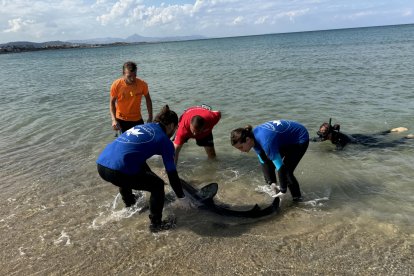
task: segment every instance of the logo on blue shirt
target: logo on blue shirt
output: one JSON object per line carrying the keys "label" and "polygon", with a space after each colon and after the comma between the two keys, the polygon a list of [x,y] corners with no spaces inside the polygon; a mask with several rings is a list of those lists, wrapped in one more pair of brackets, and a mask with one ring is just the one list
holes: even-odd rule
{"label": "logo on blue shirt", "polygon": [[289,121],[281,120],[275,120],[273,121],[269,121],[259,126],[273,132],[281,133],[285,132],[289,129],[290,125],[290,123]]}
{"label": "logo on blue shirt", "polygon": [[118,137],[117,141],[123,143],[127,143],[140,144],[147,143],[151,141],[155,138],[155,132],[153,128],[145,126],[146,125],[138,125],[128,130]]}

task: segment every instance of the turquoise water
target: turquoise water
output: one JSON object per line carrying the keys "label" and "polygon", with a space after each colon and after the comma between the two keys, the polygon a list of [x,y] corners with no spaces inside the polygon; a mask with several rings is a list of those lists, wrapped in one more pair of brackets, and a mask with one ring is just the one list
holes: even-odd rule
{"label": "turquoise water", "polygon": [[[312,143],[296,171],[305,199],[300,205],[293,205],[288,194],[283,200],[280,214],[258,221],[219,217],[194,208],[183,210],[173,206],[166,206],[165,214],[175,214],[178,218],[177,229],[153,236],[147,231],[148,212],[127,212],[117,198],[117,189],[99,178],[95,165],[97,154],[114,138],[109,115],[109,88],[113,80],[120,76],[122,63],[127,60],[138,61],[138,76],[148,82],[155,112],[166,103],[179,114],[189,106],[205,103],[222,112],[222,119],[214,130],[218,160],[207,162],[204,150],[191,141],[182,150],[178,167],[180,176],[196,185],[219,182],[218,200],[239,205],[268,204],[270,199],[254,190],[264,182],[254,153],[242,154],[230,146],[229,133],[233,128],[280,118],[296,120],[305,125],[313,137],[321,123],[332,117],[345,133],[369,134],[400,126],[408,127],[408,132],[388,134],[386,141],[397,140],[414,131],[414,25],[382,27],[243,37],[104,48],[63,50],[0,55],[0,116],[0,177],[2,186],[0,217],[2,274],[108,274],[215,274],[219,275],[248,274],[355,274],[408,275],[413,272],[414,190],[413,186],[414,140],[391,148],[371,149],[352,144],[340,153],[329,143]],[[151,167],[165,178],[161,161],[156,157],[150,161]]]}

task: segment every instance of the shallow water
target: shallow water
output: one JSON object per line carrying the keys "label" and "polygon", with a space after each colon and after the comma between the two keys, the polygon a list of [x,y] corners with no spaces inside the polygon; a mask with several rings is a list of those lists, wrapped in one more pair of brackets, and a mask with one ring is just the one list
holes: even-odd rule
{"label": "shallow water", "polygon": [[[413,111],[414,63],[414,25],[275,35],[117,47],[36,52],[0,56],[1,109],[0,156],[1,202],[0,217],[1,275],[79,275],[191,274],[235,275],[262,274],[266,275],[319,274],[408,275],[413,274],[414,210],[413,166],[414,160],[414,140],[384,148],[369,148],[352,144],[338,153],[330,143],[312,143],[296,171],[304,196],[304,202],[293,205],[289,195],[284,196],[280,213],[258,220],[221,217],[195,208],[181,209],[173,204],[166,205],[165,215],[174,214],[178,219],[176,229],[158,234],[149,233],[146,205],[149,196],[145,195],[134,210],[123,209],[114,187],[100,179],[96,171],[95,161],[102,148],[113,139],[108,108],[110,83],[119,75],[123,61],[131,59],[139,62],[139,75],[149,83],[155,111],[167,104],[178,113],[192,105],[206,103],[224,113],[214,132],[218,160],[211,162],[206,160],[204,150],[191,141],[182,150],[178,168],[180,176],[198,186],[213,182],[220,184],[216,200],[237,205],[269,204],[271,200],[267,195],[256,192],[256,188],[264,184],[257,159],[253,153],[243,154],[230,146],[228,133],[234,128],[280,118],[297,120],[305,125],[313,137],[321,123],[332,117],[345,133],[369,134],[399,126],[408,127],[407,133],[392,133],[383,138],[387,141],[397,140],[414,131]],[[152,158],[149,165],[165,180],[161,159]]]}

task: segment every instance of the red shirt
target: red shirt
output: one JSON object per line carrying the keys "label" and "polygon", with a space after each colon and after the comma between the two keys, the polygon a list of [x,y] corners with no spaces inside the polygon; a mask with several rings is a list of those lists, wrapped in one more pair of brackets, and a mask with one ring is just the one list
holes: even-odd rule
{"label": "red shirt", "polygon": [[[201,139],[207,136],[212,133],[213,127],[217,124],[221,117],[220,111],[211,111],[205,108],[196,106],[198,107],[192,107],[187,109],[182,115],[180,119],[177,132],[174,140],[174,144],[179,145],[183,145],[189,138]],[[202,117],[206,121],[202,132],[195,135],[191,132],[190,127],[191,119],[197,115]]]}

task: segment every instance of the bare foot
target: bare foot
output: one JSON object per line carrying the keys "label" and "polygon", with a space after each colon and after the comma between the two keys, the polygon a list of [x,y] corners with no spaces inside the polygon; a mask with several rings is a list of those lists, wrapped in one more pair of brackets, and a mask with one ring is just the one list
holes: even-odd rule
{"label": "bare foot", "polygon": [[391,132],[403,132],[409,130],[407,128],[403,127],[399,127],[391,129]]}

